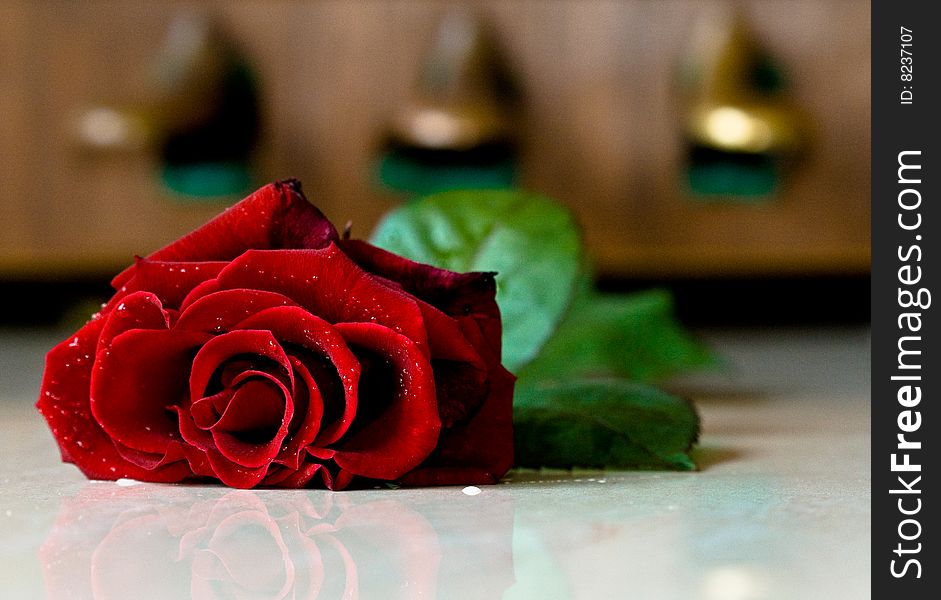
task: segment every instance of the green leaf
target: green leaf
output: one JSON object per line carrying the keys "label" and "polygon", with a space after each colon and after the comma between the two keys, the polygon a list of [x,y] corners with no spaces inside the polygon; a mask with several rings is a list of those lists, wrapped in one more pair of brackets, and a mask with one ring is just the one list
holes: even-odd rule
{"label": "green leaf", "polygon": [[672,296],[666,291],[654,290],[630,295],[603,295],[595,293],[584,293],[575,300],[567,316],[535,361],[526,366],[520,375],[533,379],[564,379],[580,376],[610,376],[642,381],[655,381],[687,369],[712,365],[717,362],[708,349],[691,337],[674,318]]}
{"label": "green leaf", "polygon": [[413,201],[389,213],[373,233],[371,241],[378,246],[417,261],[456,271],[497,271],[497,299],[503,320],[503,362],[513,372],[533,359],[552,333],[570,303],[582,260],[580,236],[571,214],[558,203],[534,194],[510,190],[446,191]]}
{"label": "green leaf", "polygon": [[623,380],[580,380],[561,383],[536,383],[520,380],[514,399],[515,462],[517,467],[540,468],[611,468],[692,470],[697,468],[687,453],[698,438],[699,418],[692,403],[649,386]]}

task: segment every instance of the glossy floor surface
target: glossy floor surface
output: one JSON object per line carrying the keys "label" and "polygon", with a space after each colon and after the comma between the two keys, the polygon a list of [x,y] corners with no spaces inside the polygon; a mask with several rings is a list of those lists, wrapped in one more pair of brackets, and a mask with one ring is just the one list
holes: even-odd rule
{"label": "glossy floor surface", "polygon": [[870,544],[869,337],[864,330],[707,332],[703,335],[729,363],[724,371],[671,383],[697,400],[705,424],[696,457],[702,470],[691,473],[615,472],[514,472],[504,484],[487,487],[354,491],[234,491],[217,487],[152,485],[129,481],[87,482],[74,467],[60,463],[54,442],[32,406],[40,378],[42,354],[54,340],[45,334],[0,333],[0,598],[109,598],[530,599],[852,599],[869,597]]}

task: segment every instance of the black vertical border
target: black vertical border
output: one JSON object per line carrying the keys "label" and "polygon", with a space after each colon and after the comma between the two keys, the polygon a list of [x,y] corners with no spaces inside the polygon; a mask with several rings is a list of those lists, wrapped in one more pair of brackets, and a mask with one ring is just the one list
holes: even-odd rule
{"label": "black vertical border", "polygon": [[[941,103],[937,91],[941,58],[941,19],[933,18],[941,7],[935,1],[877,0],[872,3],[872,269],[871,292],[872,328],[872,570],[873,598],[915,599],[937,597],[927,591],[941,575],[933,558],[939,555],[934,547],[941,539],[933,529],[936,499],[925,488],[936,485],[932,456],[940,453],[937,421],[941,414],[933,405],[941,401],[941,360],[935,349],[941,336],[935,302],[941,302],[938,250],[941,225],[937,180],[940,176],[938,143]],[[899,416],[906,408],[897,401],[901,382],[890,379],[901,372],[897,369],[899,337],[912,334],[899,326],[899,315],[910,310],[899,307],[899,268],[905,264],[918,265],[922,270],[921,282],[906,289],[924,287],[937,294],[928,309],[909,309],[922,312],[920,371],[904,371],[921,374],[921,404],[910,409],[920,411],[921,424],[918,430],[907,434],[907,439],[921,441],[922,449],[909,451],[911,462],[921,464],[921,481],[911,487],[921,490],[918,494],[891,493],[901,488],[899,474],[911,483],[912,473],[891,471],[891,454],[903,452],[898,449]],[[916,187],[923,201],[918,209],[923,223],[917,230],[907,231],[899,226],[899,192]],[[898,183],[899,152],[920,150],[921,182],[915,186]],[[909,542],[900,538],[899,524],[908,517],[899,511],[899,498],[910,511],[921,500],[920,512],[911,516],[920,523],[920,537]],[[902,81],[902,26],[912,30],[912,81]],[[920,579],[913,564],[902,578],[892,576],[891,561],[896,560],[896,569],[900,571],[908,558],[917,558],[921,567]],[[899,259],[915,244],[921,248],[921,262]],[[896,554],[900,542],[904,548],[922,547],[919,553]],[[919,529],[909,522],[902,531],[908,536]],[[902,91],[912,91],[911,104],[903,104]],[[902,217],[913,223],[914,213]],[[907,193],[906,201],[916,197]]]}

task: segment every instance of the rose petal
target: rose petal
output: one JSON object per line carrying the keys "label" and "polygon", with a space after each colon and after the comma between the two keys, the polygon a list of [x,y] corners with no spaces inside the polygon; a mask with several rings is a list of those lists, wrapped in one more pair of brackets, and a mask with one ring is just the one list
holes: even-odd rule
{"label": "rose petal", "polygon": [[[338,418],[331,423],[325,424],[317,438],[317,445],[324,446],[333,443],[346,433],[356,413],[360,367],[355,355],[349,349],[342,335],[326,321],[311,314],[302,308],[285,306],[267,309],[239,323],[238,327],[268,330],[283,343],[291,343],[326,357],[336,370],[342,386],[344,397]],[[321,390],[322,404],[332,403],[325,390]]]}
{"label": "rose petal", "polygon": [[407,474],[400,479],[399,483],[406,486],[425,487],[436,486],[479,485],[489,485],[498,483],[500,479],[494,472],[486,468],[454,466],[456,467],[421,467]]}
{"label": "rose petal", "polygon": [[157,296],[149,292],[138,291],[125,296],[107,315],[106,323],[98,340],[96,354],[101,352],[108,347],[117,335],[133,329],[145,329],[164,330],[169,327],[169,318]]}
{"label": "rose petal", "polygon": [[265,477],[268,467],[266,466],[251,468],[238,465],[222,455],[216,450],[207,450],[207,455],[214,476],[227,486],[243,489],[249,489],[258,485]]}
{"label": "rose petal", "polygon": [[419,300],[418,304],[428,331],[429,345],[432,358],[445,360],[465,362],[479,369],[484,369],[485,365],[474,346],[467,341],[457,320],[447,315],[431,305]]}
{"label": "rose petal", "polygon": [[[182,439],[193,447],[203,452],[215,451],[215,443],[210,432],[206,429],[199,427],[196,423],[192,410],[192,406],[186,408],[178,407],[172,407],[171,411],[177,415],[177,423]],[[215,416],[207,410],[205,414],[200,414],[199,418],[208,421]],[[199,411],[209,407],[203,405]]]}
{"label": "rose petal", "polygon": [[89,393],[93,358],[99,335],[105,323],[104,317],[92,320],[48,353],[42,385],[36,406],[47,422],[60,448],[63,460],[74,463],[89,479],[116,479],[124,477],[157,482],[172,482],[181,481],[192,474],[186,463],[176,463],[150,471],[131,463],[120,455],[111,440],[94,418],[89,403]]}
{"label": "rose petal", "polygon": [[[224,412],[211,429],[216,447],[223,456],[240,465],[248,467],[259,467],[267,465],[277,456],[293,413],[293,404],[288,391],[280,381],[273,377],[253,377],[239,384]],[[259,439],[253,440],[256,435]]]}
{"label": "rose petal", "polygon": [[212,476],[211,472],[207,471],[209,467],[207,459],[204,452],[194,447],[179,441],[171,441],[165,453],[149,453],[134,449],[112,440],[115,447],[121,456],[128,461],[142,468],[152,471],[179,461],[185,461],[194,475],[207,476]]}
{"label": "rose petal", "polygon": [[[133,266],[127,271],[132,276],[121,286],[125,292],[146,291],[153,293],[160,299],[164,307],[179,307],[186,296],[196,287],[208,280],[212,280],[225,266],[226,262],[172,262],[138,258]],[[109,302],[108,308],[121,298],[119,294]]]}
{"label": "rose petal", "polygon": [[240,355],[255,355],[269,359],[275,362],[289,379],[291,388],[294,384],[291,365],[284,351],[269,331],[249,330],[236,330],[211,338],[200,348],[192,362],[189,387],[190,398],[194,400],[202,397],[214,373],[227,360]]}
{"label": "rose petal", "polygon": [[[435,453],[422,466],[401,479],[401,483],[408,485],[449,485],[479,483],[495,483],[509,470],[513,462],[512,402],[515,377],[498,363],[499,357],[488,356],[484,351],[485,358],[492,361],[489,366],[489,394],[483,404],[470,420],[442,430]],[[484,335],[478,330],[473,322],[463,322],[463,328],[468,339],[477,347],[485,345]]]}
{"label": "rose petal", "polygon": [[475,414],[489,395],[489,383],[486,370],[469,363],[449,360],[432,360],[436,388],[437,404],[443,427],[448,428],[466,420]]}
{"label": "rose petal", "polygon": [[339,244],[349,257],[367,271],[392,281],[400,283],[407,292],[432,305],[451,317],[474,320],[485,334],[486,344],[500,357],[502,343],[502,326],[499,308],[496,302],[496,288],[495,273],[487,272],[458,273],[416,262],[378,248],[360,240],[341,240]]}
{"label": "rose petal", "polygon": [[[235,393],[243,383],[252,379],[268,379],[274,387],[283,391],[282,397],[289,395],[280,379],[271,374],[245,367],[251,363],[246,361],[239,365],[240,372],[230,378],[226,372],[232,363],[230,361],[223,370],[222,379],[223,389],[216,394],[200,398],[193,402],[189,407],[190,412],[197,427],[204,430],[209,430],[215,427],[224,415]],[[271,426],[275,428],[284,416],[285,403],[282,398],[278,405],[278,413],[276,419],[272,418]],[[253,427],[245,427],[249,430]]]}
{"label": "rose petal", "polygon": [[312,443],[316,438],[320,428],[323,415],[324,405],[317,383],[302,362],[295,357],[291,357],[291,361],[297,374],[294,393],[295,411],[295,423],[291,423],[290,436],[287,442],[278,456],[277,462],[285,465],[293,469],[299,469],[301,456],[305,447]]}
{"label": "rose petal", "polygon": [[[389,480],[395,479],[418,465],[434,450],[441,426],[437,410],[433,374],[429,362],[413,341],[383,326],[370,323],[340,323],[335,326],[350,345],[374,352],[388,361],[395,373],[395,380],[392,401],[374,420],[352,435],[351,439],[341,441],[335,459],[337,465],[353,474],[371,478]],[[370,398],[360,397],[361,410]]]}
{"label": "rose petal", "polygon": [[268,474],[260,484],[266,486],[293,489],[304,488],[314,477],[319,472],[323,473],[323,477],[330,480],[332,485],[332,479],[325,466],[322,464],[310,462],[304,462],[296,469],[274,465],[269,469]]}
{"label": "rose petal", "polygon": [[[218,333],[236,328],[237,324],[252,315],[272,307],[295,305],[291,299],[283,295],[262,290],[240,289],[227,289],[213,292],[194,301],[182,311],[174,327],[180,329]],[[245,329],[252,327],[239,327]]]}
{"label": "rose petal", "polygon": [[435,375],[438,407],[443,426],[448,427],[469,417],[480,407],[488,393],[487,376],[487,367],[477,348],[467,340],[459,321],[446,315],[431,305],[419,300],[419,305],[428,328],[432,362]]}
{"label": "rose petal", "polygon": [[366,271],[400,284],[406,291],[451,316],[467,315],[499,319],[499,310],[495,302],[496,288],[493,272],[477,272],[459,273],[416,262],[381,249],[361,240],[341,240],[338,245],[350,258]]}
{"label": "rose petal", "polygon": [[229,387],[225,387],[219,393],[209,396],[205,396],[194,401],[189,407],[189,411],[196,426],[200,429],[207,431],[211,429],[218,421],[222,413],[234,394],[234,390]]}
{"label": "rose petal", "polygon": [[[233,206],[198,229],[150,255],[148,259],[164,261],[229,261],[248,249],[291,248],[321,248],[338,239],[337,232],[323,214],[306,200],[301,191],[299,182],[291,180],[267,185]],[[132,275],[133,267],[116,276],[112,283],[116,289],[127,283]]]}
{"label": "rose petal", "polygon": [[[475,413],[488,394],[487,373],[486,365],[475,347],[465,338],[460,322],[467,320],[475,322],[471,317],[463,317],[459,320],[449,316],[423,300],[416,300],[426,325],[436,382],[438,407],[443,426],[449,427]],[[382,282],[392,285],[394,283],[381,278]]]}
{"label": "rose petal", "polygon": [[215,279],[209,279],[199,284],[192,289],[181,302],[178,310],[183,311],[197,300],[211,293],[219,291],[219,282]]}
{"label": "rose petal", "polygon": [[91,412],[104,430],[115,440],[131,448],[151,453],[165,453],[171,440],[178,437],[176,422],[168,408],[179,404],[187,398],[186,388],[187,376],[195,349],[205,342],[208,336],[202,333],[149,330],[132,330],[115,337],[109,348],[98,355],[91,379]]}
{"label": "rose petal", "polygon": [[420,309],[409,295],[389,288],[358,267],[334,245],[319,250],[247,251],[221,272],[218,278],[223,288],[240,288],[263,289],[280,293],[291,298],[311,313],[331,323],[346,322],[372,322],[384,325],[412,339],[424,354],[428,355],[427,335]]}

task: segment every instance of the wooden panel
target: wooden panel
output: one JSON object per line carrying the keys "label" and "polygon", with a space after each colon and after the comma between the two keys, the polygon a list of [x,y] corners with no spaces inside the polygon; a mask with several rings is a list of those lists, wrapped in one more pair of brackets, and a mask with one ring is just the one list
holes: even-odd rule
{"label": "wooden panel", "polygon": [[[523,185],[567,202],[582,221],[590,248],[604,272],[649,276],[687,274],[865,272],[869,266],[870,86],[869,3],[846,0],[802,0],[746,3],[747,16],[757,33],[789,69],[796,99],[816,118],[812,152],[777,199],[762,206],[706,205],[688,197],[679,182],[682,154],[674,71],[693,24],[717,3],[689,0],[617,1],[486,0],[475,3],[493,24],[526,90]],[[363,236],[396,200],[371,182],[382,127],[407,97],[421,52],[448,3],[410,0],[352,2],[250,1],[220,0],[197,5],[187,2],[45,2],[21,0],[0,5],[0,191],[3,213],[0,237],[0,276],[42,276],[64,271],[105,272],[155,248],[209,217],[221,206],[178,203],[159,189],[152,157],[146,154],[90,155],[72,144],[69,126],[78,110],[99,103],[125,105],[141,101],[146,66],[174,13],[182,8],[209,10],[247,51],[264,85],[266,124],[259,159],[262,180],[298,176],[313,200],[338,223],[354,219],[354,231]]]}
{"label": "wooden panel", "polygon": [[36,116],[32,110],[33,81],[30,71],[30,54],[33,46],[30,34],[32,12],[25,2],[6,2],[0,5],[0,231],[0,254],[26,254],[31,245],[30,220],[34,210],[30,207],[29,176],[34,158],[27,143],[36,124]]}

